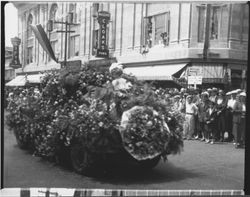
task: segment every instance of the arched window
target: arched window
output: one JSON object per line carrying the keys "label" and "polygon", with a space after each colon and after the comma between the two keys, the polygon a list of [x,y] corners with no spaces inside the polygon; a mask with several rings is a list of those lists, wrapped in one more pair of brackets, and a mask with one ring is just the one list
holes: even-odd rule
{"label": "arched window", "polygon": [[32,30],[30,25],[32,24],[33,20],[33,16],[30,14],[29,13],[27,24],[27,36],[29,39],[32,35]]}
{"label": "arched window", "polygon": [[[57,20],[57,15],[58,11],[57,13],[58,8],[57,4],[52,4],[50,11],[49,19],[53,21]],[[54,28],[57,28],[57,24],[54,23]]]}

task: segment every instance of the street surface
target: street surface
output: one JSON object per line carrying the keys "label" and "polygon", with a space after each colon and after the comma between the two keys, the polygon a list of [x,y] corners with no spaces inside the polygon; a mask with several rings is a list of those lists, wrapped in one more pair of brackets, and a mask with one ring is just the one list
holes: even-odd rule
{"label": "street surface", "polygon": [[151,171],[144,172],[128,167],[125,169],[113,169],[111,175],[96,178],[92,178],[77,174],[70,170],[33,156],[29,153],[18,148],[13,132],[9,131],[5,125],[4,134],[4,188],[15,187],[46,187],[69,188],[96,188],[119,189],[163,189],[167,190],[172,189],[200,189],[204,190],[211,189],[224,189],[241,190],[244,186],[244,161],[245,149],[235,149],[232,143],[216,144],[212,145],[197,141],[184,141],[184,151],[179,155],[169,156],[166,162],[161,161],[156,168]]}

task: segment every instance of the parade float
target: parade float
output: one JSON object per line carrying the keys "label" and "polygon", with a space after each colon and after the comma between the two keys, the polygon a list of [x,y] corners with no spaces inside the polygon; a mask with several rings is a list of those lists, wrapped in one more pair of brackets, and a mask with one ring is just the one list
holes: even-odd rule
{"label": "parade float", "polygon": [[155,167],[161,159],[166,160],[168,155],[180,153],[183,147],[182,135],[182,129],[183,117],[178,111],[174,110],[172,101],[157,94],[152,86],[122,72],[122,65],[116,63],[111,65],[110,70],[99,70],[89,65],[82,66],[81,70],[77,72],[66,70],[50,72],[46,73],[40,85],[41,90],[39,94],[27,94],[21,102],[12,102],[9,106],[9,113],[7,117],[7,124],[12,131],[13,129],[19,147],[31,151],[34,155],[53,160],[57,162],[66,163],[70,164],[76,172],[87,175],[91,175],[99,169],[108,169],[113,165],[129,162],[133,163],[147,169]]}

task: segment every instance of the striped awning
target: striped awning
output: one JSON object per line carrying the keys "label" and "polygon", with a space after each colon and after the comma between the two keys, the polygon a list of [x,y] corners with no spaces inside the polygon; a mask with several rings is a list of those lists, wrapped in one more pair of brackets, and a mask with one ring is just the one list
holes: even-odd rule
{"label": "striped awning", "polygon": [[159,65],[151,66],[133,67],[128,67],[124,69],[124,73],[134,75],[139,80],[173,80],[173,76],[181,71],[187,64],[174,64],[172,65]]}

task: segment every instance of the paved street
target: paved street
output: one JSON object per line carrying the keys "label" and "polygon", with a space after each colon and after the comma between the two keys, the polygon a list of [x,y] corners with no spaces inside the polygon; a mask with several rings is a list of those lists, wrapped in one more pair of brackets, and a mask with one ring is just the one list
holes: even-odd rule
{"label": "paved street", "polygon": [[163,161],[153,170],[145,173],[128,167],[127,169],[113,169],[112,173],[107,177],[91,178],[79,175],[74,172],[49,162],[45,161],[38,157],[35,157],[17,147],[13,133],[9,131],[5,126],[4,163],[4,187],[64,187],[83,188],[134,189],[223,189],[243,189],[244,179],[244,149],[235,149],[232,143],[224,144],[217,144],[211,145],[196,141],[185,141],[183,154],[168,157],[169,160],[165,163]]}

